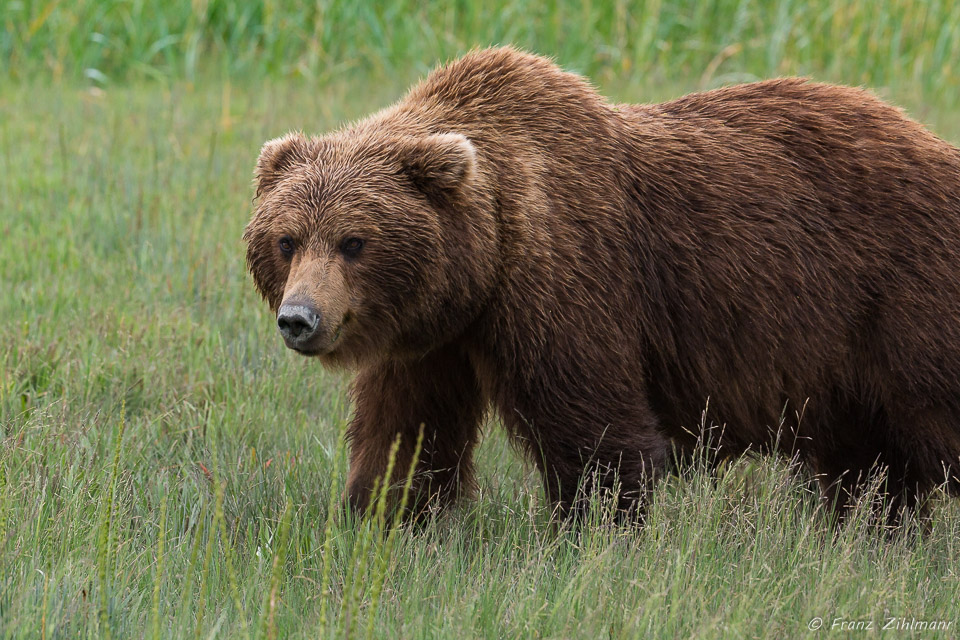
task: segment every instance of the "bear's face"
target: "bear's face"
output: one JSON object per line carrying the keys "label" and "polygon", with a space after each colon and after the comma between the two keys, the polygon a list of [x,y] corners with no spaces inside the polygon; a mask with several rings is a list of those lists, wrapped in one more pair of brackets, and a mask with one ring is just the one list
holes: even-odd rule
{"label": "bear's face", "polygon": [[449,331],[450,301],[462,296],[461,287],[482,286],[492,275],[482,276],[475,262],[490,263],[489,257],[469,256],[471,250],[489,251],[488,242],[467,241],[465,256],[452,231],[468,212],[477,159],[472,143],[460,134],[436,134],[417,137],[342,133],[309,140],[296,133],[265,144],[256,168],[258,204],[243,236],[247,244],[247,263],[258,289],[277,316],[278,327],[287,347],[333,365],[356,364],[372,356],[393,356],[429,348],[441,332]]}

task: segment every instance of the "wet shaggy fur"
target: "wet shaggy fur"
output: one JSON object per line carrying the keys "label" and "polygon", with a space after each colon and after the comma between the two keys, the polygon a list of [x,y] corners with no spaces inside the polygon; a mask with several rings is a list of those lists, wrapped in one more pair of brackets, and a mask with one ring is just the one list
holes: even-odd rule
{"label": "wet shaggy fur", "polygon": [[[317,344],[304,351],[329,365],[356,368],[348,493],[355,507],[365,508],[374,480],[384,474],[391,441],[402,436],[398,470],[407,468],[421,424],[426,439],[417,477],[420,493],[442,506],[473,486],[471,456],[489,406],[541,472],[549,500],[565,512],[576,506],[580,489],[620,486],[621,505],[630,509],[670,463],[673,450],[689,451],[701,435],[702,413],[710,400],[706,423],[723,426],[711,436],[723,455],[765,450],[798,456],[819,478],[826,496],[844,502],[874,464],[886,469],[894,508],[913,506],[941,482],[957,488],[960,463],[960,152],[873,95],[858,89],[783,79],[713,90],[661,104],[619,105],[608,103],[586,81],[539,57],[506,48],[477,51],[436,70],[396,105],[339,131],[314,139],[295,134],[266,143],[257,166],[259,204],[246,232],[248,262],[258,288],[275,312],[286,299],[313,306],[323,320]],[[362,251],[348,256],[341,247],[348,236],[363,239]],[[284,235],[296,243],[291,256],[277,248]]]}

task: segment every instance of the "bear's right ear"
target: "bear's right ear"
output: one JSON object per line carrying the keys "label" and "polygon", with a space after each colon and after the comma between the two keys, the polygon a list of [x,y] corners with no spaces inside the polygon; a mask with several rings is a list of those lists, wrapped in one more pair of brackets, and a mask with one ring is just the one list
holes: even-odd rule
{"label": "bear's right ear", "polygon": [[273,189],[282,178],[284,174],[294,166],[308,162],[307,153],[308,141],[301,132],[293,132],[284,136],[270,140],[263,145],[257,163],[255,174],[257,184],[256,191],[256,197],[260,197]]}

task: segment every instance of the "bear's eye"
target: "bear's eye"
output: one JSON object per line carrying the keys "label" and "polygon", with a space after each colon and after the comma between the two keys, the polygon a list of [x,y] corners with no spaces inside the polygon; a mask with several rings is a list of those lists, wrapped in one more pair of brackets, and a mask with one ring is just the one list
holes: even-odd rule
{"label": "bear's eye", "polygon": [[340,249],[343,254],[349,257],[356,257],[362,249],[364,245],[364,241],[361,238],[351,237],[344,240],[341,244]]}
{"label": "bear's eye", "polygon": [[292,256],[295,250],[295,244],[293,240],[290,236],[284,236],[279,239],[278,244],[281,251],[286,257]]}

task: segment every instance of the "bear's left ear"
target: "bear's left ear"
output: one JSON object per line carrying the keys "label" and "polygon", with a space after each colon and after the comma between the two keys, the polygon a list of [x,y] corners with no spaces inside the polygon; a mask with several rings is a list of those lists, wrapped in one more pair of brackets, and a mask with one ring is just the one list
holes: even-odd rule
{"label": "bear's left ear", "polygon": [[429,196],[441,196],[453,194],[471,180],[476,169],[476,148],[466,136],[458,133],[440,133],[407,141],[401,152],[401,161],[403,169],[420,190]]}

